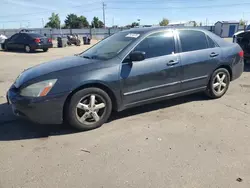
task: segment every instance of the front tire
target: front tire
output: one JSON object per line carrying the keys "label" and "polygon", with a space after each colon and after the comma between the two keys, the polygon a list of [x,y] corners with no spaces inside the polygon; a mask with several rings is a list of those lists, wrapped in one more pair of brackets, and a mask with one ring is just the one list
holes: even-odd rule
{"label": "front tire", "polygon": [[70,125],[82,131],[94,129],[99,127],[103,125],[108,119],[111,113],[112,109],[112,103],[110,98],[106,92],[98,88],[86,88],[75,93],[72,97],[67,107],[65,117],[66,115],[66,119]]}
{"label": "front tire", "polygon": [[229,87],[230,81],[230,75],[227,69],[223,68],[218,68],[220,69],[215,70],[212,75],[208,84],[206,91],[207,96],[213,99],[219,98],[223,96],[227,91]]}
{"label": "front tire", "polygon": [[9,50],[6,44],[2,44],[2,48],[4,51],[8,51]]}

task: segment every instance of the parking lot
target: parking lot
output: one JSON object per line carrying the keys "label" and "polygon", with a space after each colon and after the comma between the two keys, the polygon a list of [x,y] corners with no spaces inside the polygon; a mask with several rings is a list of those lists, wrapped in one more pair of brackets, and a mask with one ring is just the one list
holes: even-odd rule
{"label": "parking lot", "polygon": [[249,187],[250,183],[250,102],[250,66],[245,66],[245,70],[241,78],[231,83],[229,90],[223,98],[216,100],[209,100],[202,94],[193,95],[136,108],[113,114],[111,119],[99,129],[85,132],[77,132],[66,125],[39,125],[13,117],[10,107],[6,103],[5,95],[8,89],[20,72],[27,68],[44,62],[79,53],[84,50],[87,46],[73,47],[63,48],[52,48],[48,53],[40,52],[30,54],[0,51],[0,188],[19,187],[31,188],[80,187],[106,188],[119,187],[150,187],[154,188],[207,187]]}

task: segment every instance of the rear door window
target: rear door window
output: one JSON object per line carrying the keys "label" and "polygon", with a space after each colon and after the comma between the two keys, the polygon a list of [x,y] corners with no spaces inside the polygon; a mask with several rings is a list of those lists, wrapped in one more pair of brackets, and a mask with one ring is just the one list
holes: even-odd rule
{"label": "rear door window", "polygon": [[166,32],[161,32],[152,34],[145,38],[134,50],[135,51],[140,51],[145,52],[146,59],[147,58],[152,58],[167,55],[173,54],[175,51],[175,43],[173,33],[172,31],[164,31]]}
{"label": "rear door window", "polygon": [[26,41],[27,37],[27,35],[22,33],[20,34],[19,35],[17,39],[15,39],[19,42],[23,42]]}
{"label": "rear door window", "polygon": [[216,43],[207,35],[207,39],[208,45],[209,48],[213,48],[217,47]]}
{"label": "rear door window", "polygon": [[180,30],[178,31],[181,45],[182,51],[182,52],[186,52],[200,50],[208,48],[207,39],[205,33],[201,32],[202,31],[188,30]]}

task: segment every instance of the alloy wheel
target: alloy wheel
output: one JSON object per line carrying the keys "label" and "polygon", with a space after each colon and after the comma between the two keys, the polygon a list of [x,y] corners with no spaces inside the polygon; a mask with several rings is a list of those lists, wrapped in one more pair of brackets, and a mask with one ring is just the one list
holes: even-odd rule
{"label": "alloy wheel", "polygon": [[220,72],[214,77],[213,82],[213,90],[218,94],[222,93],[226,90],[227,86],[228,79],[226,74],[224,72]]}
{"label": "alloy wheel", "polygon": [[25,46],[25,50],[26,52],[30,52],[31,50],[29,46]]}
{"label": "alloy wheel", "polygon": [[79,122],[89,125],[93,124],[97,122],[103,117],[106,107],[105,101],[101,96],[93,94],[92,94],[82,98],[79,102],[76,107],[76,116]]}

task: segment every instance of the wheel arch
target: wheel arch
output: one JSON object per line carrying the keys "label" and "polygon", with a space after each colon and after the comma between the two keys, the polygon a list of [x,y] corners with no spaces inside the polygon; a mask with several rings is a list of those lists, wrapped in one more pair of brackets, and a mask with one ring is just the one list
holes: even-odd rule
{"label": "wheel arch", "polygon": [[64,103],[63,110],[63,119],[65,116],[65,114],[67,107],[69,104],[71,97],[77,92],[83,89],[88,88],[94,87],[97,88],[104,90],[109,96],[112,102],[112,109],[114,110],[118,110],[119,106],[118,105],[118,100],[112,89],[106,85],[102,83],[96,82],[92,82],[90,83],[86,83],[78,87],[73,90],[72,91],[67,97]]}
{"label": "wheel arch", "polygon": [[224,68],[229,72],[230,76],[230,81],[232,81],[232,79],[233,75],[231,66],[226,64],[222,64],[220,65],[214,69],[210,75],[209,80],[210,80],[213,73],[215,71],[220,68]]}
{"label": "wheel arch", "polygon": [[230,65],[226,65],[225,64],[221,65],[214,70],[214,71],[220,68],[224,68],[229,72],[230,76],[230,81],[232,81],[233,76],[232,69]]}

